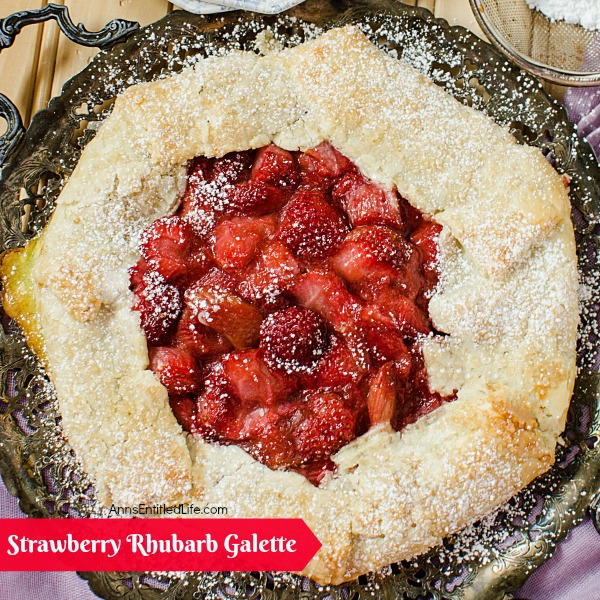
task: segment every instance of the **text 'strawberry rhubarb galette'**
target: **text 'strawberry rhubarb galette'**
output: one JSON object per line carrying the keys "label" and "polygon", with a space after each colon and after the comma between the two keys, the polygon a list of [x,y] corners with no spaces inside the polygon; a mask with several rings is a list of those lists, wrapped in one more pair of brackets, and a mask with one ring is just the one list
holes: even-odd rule
{"label": "text 'strawberry rhubarb galette'", "polygon": [[446,536],[494,509],[551,465],[574,383],[577,318],[577,269],[568,198],[563,182],[537,149],[523,146],[482,114],[460,104],[407,65],[377,49],[354,27],[334,29],[303,45],[264,56],[242,52],[204,59],[176,76],[127,89],[85,151],[59,199],[50,224],[25,250],[8,253],[3,264],[5,309],[19,321],[47,369],[57,390],[64,432],[93,480],[102,504],[205,502],[228,506],[231,517],[303,517],[324,545],[304,572],[322,583],[336,583],[422,552]]}

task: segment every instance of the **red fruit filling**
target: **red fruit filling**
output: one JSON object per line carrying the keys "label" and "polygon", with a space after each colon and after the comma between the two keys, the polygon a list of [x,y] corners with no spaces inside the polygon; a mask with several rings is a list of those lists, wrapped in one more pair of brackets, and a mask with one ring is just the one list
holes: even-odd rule
{"label": "red fruit filling", "polygon": [[435,334],[428,316],[428,300],[438,281],[437,242],[441,227],[404,201],[396,191],[385,189],[361,175],[356,167],[327,142],[303,152],[289,152],[272,144],[257,151],[231,153],[219,159],[195,158],[189,165],[187,187],[176,215],[156,220],[142,234],[140,242],[141,260],[129,271],[135,307],[148,340],[151,368],[168,390],[172,410],[184,430],[222,444],[237,444],[270,468],[295,470],[317,485],[335,466],[330,456],[373,426],[388,422],[398,431],[455,396],[443,397],[430,390],[418,339]]}

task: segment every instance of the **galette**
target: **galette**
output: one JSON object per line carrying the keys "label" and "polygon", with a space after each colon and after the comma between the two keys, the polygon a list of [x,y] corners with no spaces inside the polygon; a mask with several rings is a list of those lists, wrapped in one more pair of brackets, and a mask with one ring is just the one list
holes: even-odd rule
{"label": "galette", "polygon": [[248,51],[206,58],[178,74],[127,89],[84,151],[43,232],[23,249],[6,253],[2,267],[4,309],[20,324],[56,388],[64,433],[94,484],[103,505],[206,503],[227,506],[229,517],[302,517],[324,545],[303,572],[321,583],[339,583],[421,553],[496,508],[553,464],[555,445],[563,428],[575,377],[578,276],[568,194],[564,182],[538,149],[522,145],[485,115],[456,101],[411,67],[377,48],[354,26],[333,29],[301,45],[260,56]]}

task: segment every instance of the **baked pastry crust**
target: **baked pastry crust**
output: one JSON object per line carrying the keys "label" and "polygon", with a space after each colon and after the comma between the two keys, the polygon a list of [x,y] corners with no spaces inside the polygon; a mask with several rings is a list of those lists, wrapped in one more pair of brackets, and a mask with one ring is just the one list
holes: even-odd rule
{"label": "baked pastry crust", "polygon": [[[96,485],[102,504],[205,502],[228,506],[231,517],[303,517],[324,546],[303,572],[321,583],[337,583],[420,553],[501,504],[553,463],[556,441],[563,428],[574,381],[578,286],[574,237],[564,183],[537,149],[518,145],[511,135],[482,114],[463,106],[410,67],[378,50],[356,27],[336,28],[301,46],[262,57],[242,52],[206,59],[170,78],[129,88],[116,102],[114,110],[82,155],[43,234],[23,252],[9,254],[3,265],[5,308],[20,321],[48,369],[57,391],[65,434]],[[423,340],[423,350],[432,389],[446,394],[458,389],[456,401],[445,404],[399,433],[380,425],[335,454],[338,474],[317,489],[298,473],[269,470],[236,446],[218,446],[184,434],[170,410],[166,390],[148,368],[148,347],[132,304],[127,269],[138,260],[138,236],[153,220],[174,211],[184,189],[187,160],[198,155],[215,156],[274,143],[288,150],[307,149],[327,139],[374,181],[396,189],[413,205],[443,225],[440,246],[441,286],[430,302],[431,321],[447,336]]]}

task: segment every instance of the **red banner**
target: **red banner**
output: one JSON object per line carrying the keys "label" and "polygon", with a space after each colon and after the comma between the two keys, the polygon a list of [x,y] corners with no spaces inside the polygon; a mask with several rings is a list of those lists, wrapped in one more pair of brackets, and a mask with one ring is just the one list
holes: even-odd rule
{"label": "red banner", "polygon": [[0,571],[301,571],[322,545],[302,519],[58,519],[0,519]]}

